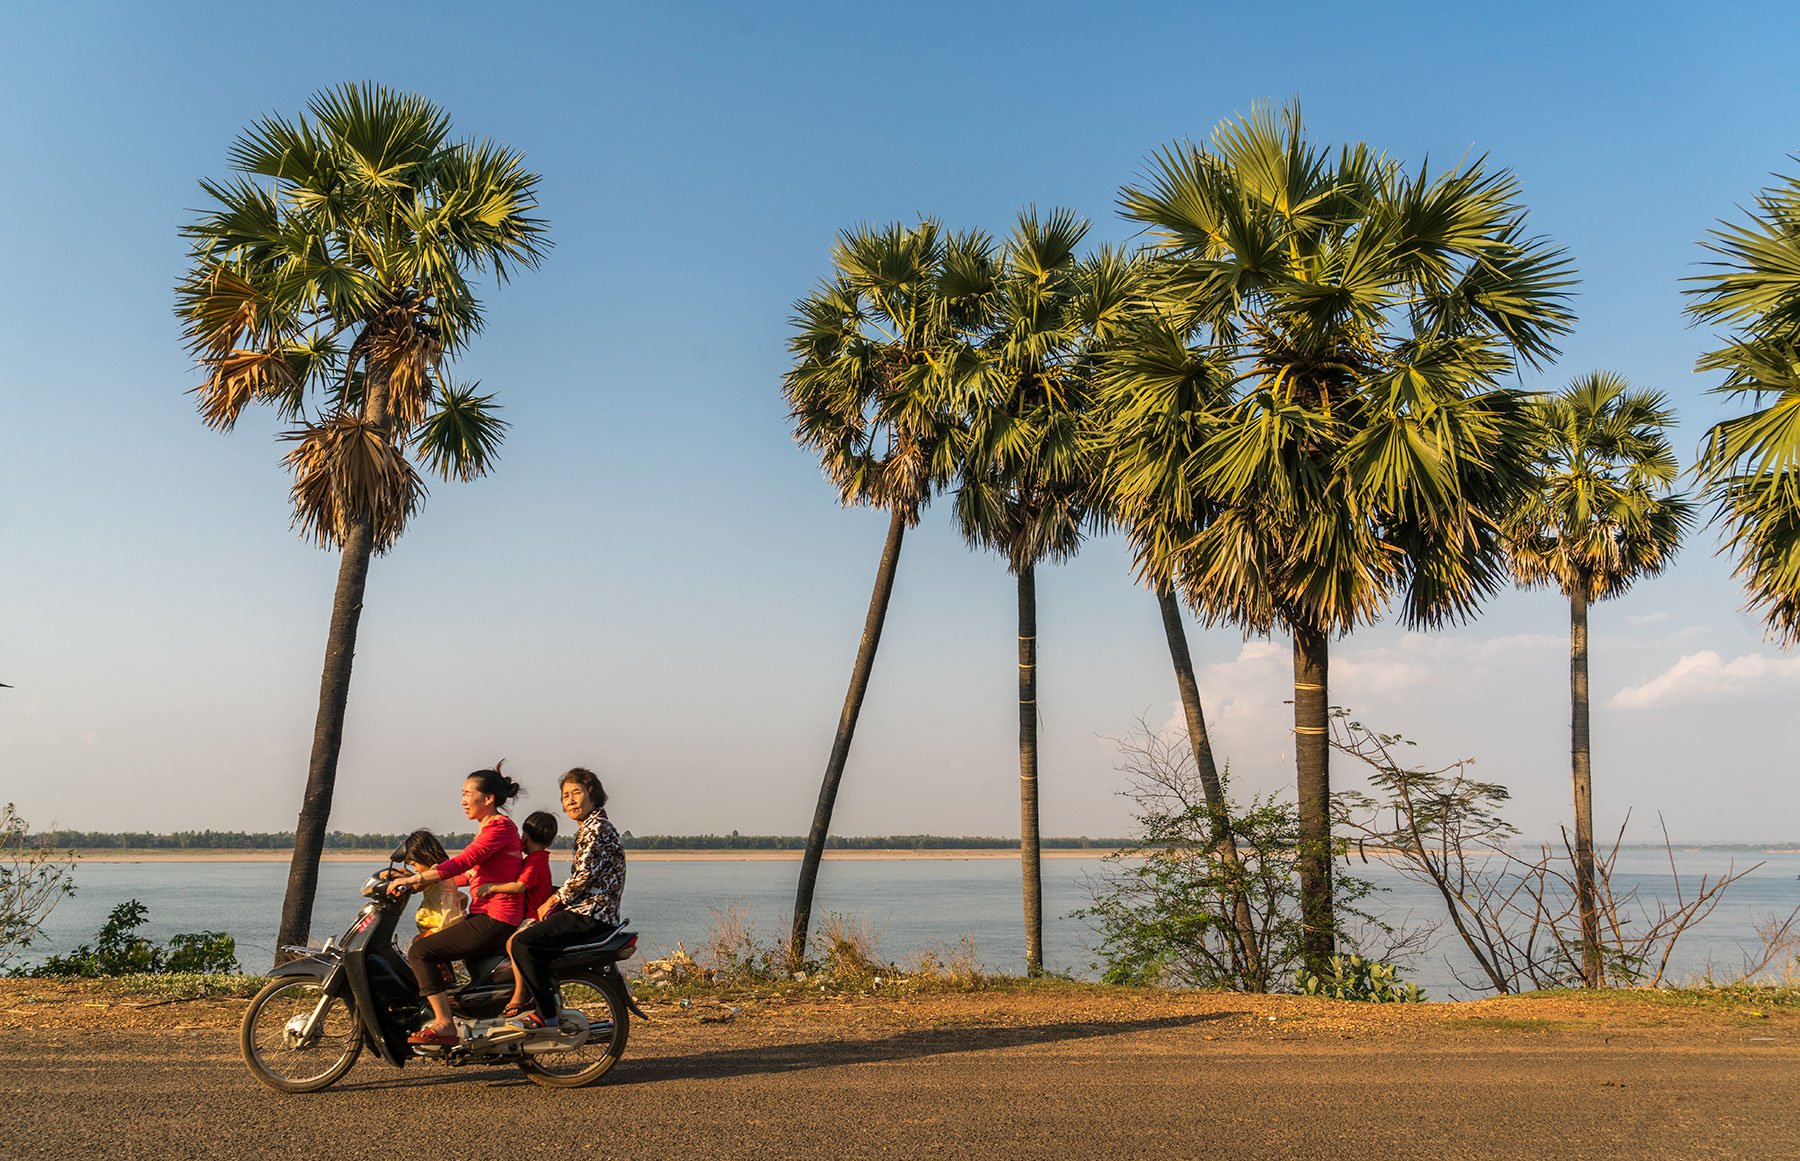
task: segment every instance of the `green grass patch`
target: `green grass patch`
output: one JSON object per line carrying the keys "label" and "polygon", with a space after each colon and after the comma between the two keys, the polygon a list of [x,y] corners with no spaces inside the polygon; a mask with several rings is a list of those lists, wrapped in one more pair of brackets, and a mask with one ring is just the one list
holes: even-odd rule
{"label": "green grass patch", "polygon": [[1758,1019],[1777,1014],[1800,1014],[1800,987],[1745,984],[1720,986],[1693,986],[1669,988],[1613,989],[1604,990],[1558,989],[1529,993],[1530,996],[1618,1000],[1662,1008],[1697,1009],[1737,1013]]}
{"label": "green grass patch", "polygon": [[127,975],[96,982],[114,989],[119,996],[151,1000],[174,1001],[227,998],[247,998],[255,995],[268,981],[265,976],[184,973],[159,973]]}

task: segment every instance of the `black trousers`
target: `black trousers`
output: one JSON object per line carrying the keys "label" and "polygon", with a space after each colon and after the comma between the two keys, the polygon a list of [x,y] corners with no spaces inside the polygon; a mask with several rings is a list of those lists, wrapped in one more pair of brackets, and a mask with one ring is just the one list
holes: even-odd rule
{"label": "black trousers", "polygon": [[524,980],[530,991],[538,1016],[546,1022],[559,1016],[559,998],[549,965],[556,953],[569,947],[603,938],[617,928],[616,924],[600,921],[563,908],[544,920],[518,931],[509,944],[516,977]]}
{"label": "black trousers", "polygon": [[503,953],[515,926],[495,920],[484,914],[475,914],[429,935],[416,938],[408,948],[406,956],[421,995],[428,996],[447,990],[438,966],[454,960]]}

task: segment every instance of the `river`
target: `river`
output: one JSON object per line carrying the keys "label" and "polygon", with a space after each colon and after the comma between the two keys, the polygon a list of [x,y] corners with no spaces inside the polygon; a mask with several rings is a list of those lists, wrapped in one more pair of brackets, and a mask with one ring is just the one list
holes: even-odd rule
{"label": "river", "polygon": [[[1012,859],[895,858],[826,861],[815,900],[815,916],[833,912],[867,921],[878,937],[881,956],[905,964],[926,950],[972,940],[976,957],[992,971],[1019,972],[1025,963],[1017,860]],[[77,894],[58,905],[30,953],[32,959],[90,941],[113,905],[134,897],[150,908],[142,934],[160,943],[176,932],[223,929],[237,940],[238,956],[249,971],[263,970],[270,962],[288,866],[277,862],[185,862],[105,863],[83,861],[76,869]],[[741,908],[761,941],[771,944],[784,934],[798,865],[794,860],[659,861],[643,857],[630,861],[625,907],[648,958],[681,946],[702,948],[722,909]],[[1761,862],[1763,866],[1729,889],[1713,917],[1685,937],[1675,958],[1673,976],[1692,980],[1710,969],[1722,980],[1738,975],[1756,923],[1800,906],[1800,850],[1760,851],[1699,847],[1676,851],[1684,888],[1691,892],[1700,877]],[[1089,884],[1105,865],[1100,858],[1056,858],[1043,861],[1046,962],[1053,969],[1088,978],[1100,971],[1092,928],[1071,913],[1089,903]],[[1368,908],[1390,923],[1422,925],[1442,920],[1438,897],[1375,860],[1352,869],[1380,887]],[[1412,958],[1407,975],[1435,999],[1464,998],[1472,993],[1455,978],[1473,979],[1472,964],[1444,923],[1432,947]],[[330,862],[322,864],[314,928],[316,939],[342,931],[362,903],[357,890],[374,865]],[[1646,898],[1673,895],[1666,854],[1658,849],[1622,851],[1613,879],[1615,892],[1637,887]]]}

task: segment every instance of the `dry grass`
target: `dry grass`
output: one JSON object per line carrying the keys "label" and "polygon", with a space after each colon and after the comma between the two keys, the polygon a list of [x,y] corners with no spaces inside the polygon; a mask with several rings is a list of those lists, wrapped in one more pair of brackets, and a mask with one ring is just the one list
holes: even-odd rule
{"label": "dry grass", "polygon": [[880,952],[880,932],[869,919],[838,913],[824,914],[811,944],[812,956],[799,970],[791,970],[785,941],[763,938],[750,922],[746,908],[734,905],[713,910],[713,923],[701,946],[691,953],[682,944],[669,956],[644,962],[634,983],[642,994],[693,998],[713,994],[740,996],[758,992],[851,995],[893,995],[931,991],[981,990],[1003,984],[1009,977],[991,976],[980,962],[972,936],[926,949],[904,964],[885,959]]}

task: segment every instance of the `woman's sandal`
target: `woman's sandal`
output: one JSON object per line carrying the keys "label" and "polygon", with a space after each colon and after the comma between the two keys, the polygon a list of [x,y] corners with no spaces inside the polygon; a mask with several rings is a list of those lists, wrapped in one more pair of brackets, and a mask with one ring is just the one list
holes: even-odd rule
{"label": "woman's sandal", "polygon": [[452,1047],[460,1044],[460,1037],[454,1028],[448,1029],[439,1029],[428,1026],[409,1036],[408,1041],[410,1045]]}
{"label": "woman's sandal", "polygon": [[528,1001],[516,1004],[510,1003],[505,1006],[502,1013],[502,1019],[509,1019],[520,1015],[533,1008],[533,1004]]}

